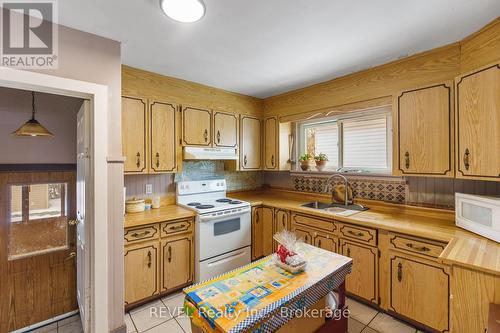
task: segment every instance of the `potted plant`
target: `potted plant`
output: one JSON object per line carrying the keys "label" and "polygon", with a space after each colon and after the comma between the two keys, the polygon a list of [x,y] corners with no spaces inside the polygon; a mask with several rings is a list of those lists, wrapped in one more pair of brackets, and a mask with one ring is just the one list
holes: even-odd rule
{"label": "potted plant", "polygon": [[314,157],[315,163],[316,163],[316,167],[318,171],[323,171],[323,170],[326,165],[328,161],[328,158],[326,154],[322,153],[320,153],[320,154]]}
{"label": "potted plant", "polygon": [[313,158],[312,154],[306,153],[299,157],[299,160],[301,168],[304,171],[308,171],[310,168],[310,163]]}

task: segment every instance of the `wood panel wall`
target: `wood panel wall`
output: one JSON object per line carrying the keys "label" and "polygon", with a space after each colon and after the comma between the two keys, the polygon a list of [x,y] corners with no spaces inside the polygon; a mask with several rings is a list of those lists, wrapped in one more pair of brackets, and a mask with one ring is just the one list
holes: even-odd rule
{"label": "wood panel wall", "polygon": [[167,101],[173,103],[196,106],[218,110],[262,116],[263,108],[263,101],[260,99],[219,89],[188,81],[158,74],[127,66],[122,66],[122,94],[126,95]]}

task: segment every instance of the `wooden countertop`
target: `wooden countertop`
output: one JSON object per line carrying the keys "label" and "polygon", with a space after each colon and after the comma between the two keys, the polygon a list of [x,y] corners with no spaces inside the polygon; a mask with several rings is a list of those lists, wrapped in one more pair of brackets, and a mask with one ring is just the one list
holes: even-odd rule
{"label": "wooden countertop", "polygon": [[317,200],[329,203],[329,196],[324,195],[269,189],[265,191],[254,191],[233,193],[229,196],[247,201],[254,205],[267,205],[283,209],[295,211],[330,219],[411,235],[449,243],[439,258],[443,263],[467,267],[500,276],[500,244],[469,232],[455,226],[454,221],[454,212],[442,210],[401,205],[372,202],[366,204],[371,209],[348,217],[336,216],[326,212],[300,206],[301,204]]}
{"label": "wooden countertop", "polygon": [[126,213],[124,221],[124,228],[127,228],[141,226],[149,224],[161,222],[187,218],[191,218],[195,216],[195,212],[181,207],[176,205],[165,205],[167,206],[162,206],[158,209],[152,209],[147,211],[136,213]]}

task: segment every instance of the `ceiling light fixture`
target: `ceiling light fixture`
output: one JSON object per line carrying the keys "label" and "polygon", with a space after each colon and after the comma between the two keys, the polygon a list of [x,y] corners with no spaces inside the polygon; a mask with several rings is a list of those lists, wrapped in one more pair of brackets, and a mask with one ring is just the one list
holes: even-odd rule
{"label": "ceiling light fixture", "polygon": [[160,0],[160,6],[163,11],[167,16],[176,21],[186,23],[190,23],[195,22],[199,20],[204,16],[205,12],[205,6],[202,0]]}
{"label": "ceiling light fixture", "polygon": [[44,137],[54,137],[54,135],[49,131],[35,119],[35,112],[36,114],[35,105],[35,93],[36,92],[32,91],[32,118],[26,122],[20,127],[16,131],[12,132],[12,136],[26,136],[39,137],[37,136]]}

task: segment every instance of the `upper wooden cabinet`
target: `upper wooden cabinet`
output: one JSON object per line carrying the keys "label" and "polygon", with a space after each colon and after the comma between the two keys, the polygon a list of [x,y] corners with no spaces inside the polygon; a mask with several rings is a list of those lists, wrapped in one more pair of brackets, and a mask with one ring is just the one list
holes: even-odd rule
{"label": "upper wooden cabinet", "polygon": [[240,170],[260,170],[262,166],[261,159],[261,148],[262,142],[261,138],[262,134],[261,127],[261,120],[255,117],[244,115],[241,116],[240,147]]}
{"label": "upper wooden cabinet", "polygon": [[237,115],[231,113],[227,113],[218,111],[214,111],[213,116],[214,139],[213,141],[215,147],[225,147],[236,148],[238,144],[238,119]]}
{"label": "upper wooden cabinet", "polygon": [[126,158],[124,168],[125,174],[161,173],[176,172],[180,169],[181,152],[178,143],[180,136],[180,117],[177,105],[169,103],[124,96],[122,99],[122,146],[123,154]]}
{"label": "upper wooden cabinet", "polygon": [[139,174],[148,172],[146,155],[147,149],[147,100],[139,98],[127,97],[122,97],[122,148],[123,154],[126,158],[124,165],[124,169],[125,173],[132,173]]}
{"label": "upper wooden cabinet", "polygon": [[193,146],[212,146],[212,111],[210,110],[185,106],[182,110],[183,117],[182,140],[182,145]]}
{"label": "upper wooden cabinet", "polygon": [[399,175],[416,175],[450,177],[454,176],[453,141],[453,111],[452,82],[445,83],[401,92],[395,99],[394,112],[394,174]]}
{"label": "upper wooden cabinet", "polygon": [[290,162],[292,142],[293,138],[291,131],[291,123],[280,123],[277,116],[272,116],[264,118],[264,170],[290,170],[291,166]]}
{"label": "upper wooden cabinet", "polygon": [[497,63],[466,74],[456,79],[456,131],[457,143],[456,148],[457,178],[467,178],[500,181],[500,64]]}

